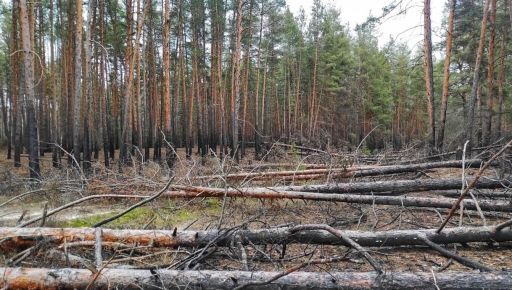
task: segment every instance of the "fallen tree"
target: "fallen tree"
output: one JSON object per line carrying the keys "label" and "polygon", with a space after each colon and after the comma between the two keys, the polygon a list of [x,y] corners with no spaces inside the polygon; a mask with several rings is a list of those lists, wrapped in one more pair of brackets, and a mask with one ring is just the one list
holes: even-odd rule
{"label": "fallen tree", "polygon": [[[385,181],[368,182],[346,183],[333,183],[317,185],[291,186],[273,187],[272,189],[280,191],[291,191],[329,193],[343,193],[382,192],[402,193],[435,190],[441,190],[460,189],[462,186],[462,180],[460,179],[429,179],[407,180]],[[512,186],[512,179],[495,180],[487,179],[478,180],[474,188],[483,189],[490,189],[507,188]],[[468,179],[467,182],[472,182],[473,179]]]}
{"label": "fallen tree", "polygon": [[212,289],[294,289],[298,290],[307,289],[481,289],[482,287],[490,289],[512,289],[512,274],[508,272],[485,273],[471,272],[446,272],[442,273],[424,272],[390,272],[379,274],[372,272],[331,272],[327,273],[301,272],[289,273],[273,281],[275,277],[282,274],[281,272],[212,271],[208,270],[196,271],[159,270],[105,269],[95,274],[88,270],[67,268],[61,269],[31,268],[0,268],[1,275],[0,284],[1,289],[84,289],[88,287],[95,289],[110,289],[114,288],[131,289]]}
{"label": "fallen tree", "polygon": [[[313,192],[279,191],[273,191],[270,189],[261,188],[249,189],[225,189],[185,186],[172,186],[179,191],[170,192],[164,196],[176,198],[216,197],[227,197],[256,198],[265,199],[291,199],[338,202],[365,204],[393,205],[398,206],[441,208],[451,208],[457,199],[449,198],[432,198],[401,196],[360,195],[350,194],[317,193]],[[478,203],[482,211],[512,212],[512,202],[507,200],[506,201],[490,200],[480,200]],[[463,201],[464,208],[470,210],[477,210],[476,201],[467,199]]]}
{"label": "fallen tree", "polygon": [[[235,237],[239,236],[244,244],[251,243],[256,245],[292,243],[307,244],[339,245],[350,246],[343,240],[324,230],[318,230],[300,231],[304,226],[294,227],[247,230],[232,229],[226,230],[196,231],[166,230],[124,230],[102,229],[102,242],[107,243],[119,243],[127,246],[131,245],[174,248],[179,247],[201,247],[214,243],[218,246],[231,246]],[[512,241],[512,229],[504,228],[498,231],[493,227],[460,227],[458,228],[450,228],[438,234],[435,230],[404,230],[369,232],[359,231],[342,231],[343,235],[364,247],[420,246],[425,244],[419,237],[424,237],[436,244],[467,243],[478,242],[501,242]],[[95,228],[0,228],[0,249],[6,251],[31,247],[43,240],[55,244],[82,242],[84,246],[90,246],[95,243],[87,243],[95,240]]]}
{"label": "fallen tree", "polygon": [[[329,194],[310,192],[280,191],[273,191],[267,188],[237,189],[225,189],[175,185],[171,187],[175,190],[162,193],[160,197],[173,198],[183,198],[190,199],[204,197],[212,197],[216,198],[233,197],[267,199],[282,199],[303,200],[371,204],[419,207],[451,208],[457,199],[447,198],[430,198],[399,196],[389,196],[385,195],[381,196],[377,193],[370,195],[334,194]],[[148,198],[149,196],[118,194],[109,194],[107,195],[95,195],[87,196],[47,211],[44,215],[33,218],[18,225],[18,227],[24,227],[35,223],[65,210],[94,199],[110,198],[115,199],[121,198],[140,199]],[[477,203],[482,211],[512,212],[512,204],[510,201],[488,200],[482,200]],[[472,210],[477,210],[477,205],[475,201],[470,199],[462,201],[465,209]],[[393,194],[384,192],[381,194]]]}
{"label": "fallen tree", "polygon": [[[200,180],[224,179],[233,180],[256,179],[258,180],[275,177],[307,175],[329,175],[346,178],[355,177],[363,177],[390,174],[414,172],[437,168],[462,168],[462,161],[456,160],[454,161],[450,161],[423,163],[417,164],[401,165],[352,167],[336,168],[324,168],[300,170],[279,171],[259,172],[240,173],[220,175],[199,176],[193,179]],[[472,160],[468,160],[464,163],[466,167],[474,167],[478,168],[481,164],[483,160],[476,159]]]}

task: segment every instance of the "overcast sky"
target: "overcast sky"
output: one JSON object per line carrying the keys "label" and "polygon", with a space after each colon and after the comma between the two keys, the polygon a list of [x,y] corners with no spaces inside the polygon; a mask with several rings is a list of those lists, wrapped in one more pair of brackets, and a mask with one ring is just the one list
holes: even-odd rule
{"label": "overcast sky", "polygon": [[[389,40],[390,36],[401,42],[407,42],[410,48],[414,48],[421,43],[423,36],[422,32],[423,18],[422,14],[423,4],[423,0],[403,0],[402,8],[407,8],[405,13],[397,15],[397,11],[388,16],[382,24],[377,27],[379,35],[379,45],[383,45]],[[324,3],[333,3],[341,12],[341,19],[344,24],[349,23],[351,30],[357,25],[365,21],[369,15],[378,16],[382,14],[382,8],[393,0],[324,0]],[[436,42],[444,35],[440,29],[444,8],[445,0],[431,0],[431,17],[433,33],[433,41]],[[313,0],[286,0],[292,12],[296,15],[302,6],[305,10],[309,14]]]}

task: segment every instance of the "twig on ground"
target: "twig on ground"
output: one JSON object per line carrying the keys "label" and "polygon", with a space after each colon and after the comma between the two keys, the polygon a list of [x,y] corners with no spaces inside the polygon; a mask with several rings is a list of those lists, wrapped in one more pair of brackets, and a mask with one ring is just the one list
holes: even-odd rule
{"label": "twig on ground", "polygon": [[375,270],[378,274],[383,273],[383,271],[380,265],[368,252],[368,251],[361,246],[353,240],[347,236],[341,231],[324,224],[319,224],[317,225],[303,225],[294,227],[290,229],[290,232],[295,233],[301,231],[324,230],[341,239],[346,243],[356,250],[360,252]]}
{"label": "twig on ground", "polygon": [[479,263],[473,261],[469,259],[458,255],[446,249],[431,241],[423,234],[419,234],[418,237],[420,239],[427,245],[438,252],[447,257],[451,258],[456,261],[465,266],[482,271],[483,272],[488,272],[493,271],[492,269],[486,266]]}
{"label": "twig on ground", "polygon": [[255,286],[264,286],[269,284],[281,278],[299,270],[305,267],[312,265],[318,265],[337,262],[342,260],[346,257],[332,257],[334,258],[325,259],[321,259],[309,261],[291,268],[276,275],[270,279],[266,280],[267,281],[255,282],[250,282],[233,288],[233,290],[240,290],[248,287]]}
{"label": "twig on ground", "polygon": [[502,230],[507,227],[512,226],[512,219],[509,220],[500,224],[496,225],[495,230],[497,232],[498,232]]}
{"label": "twig on ground", "polygon": [[38,190],[34,190],[23,193],[16,196],[0,204],[0,208],[15,200],[20,199],[25,196],[35,193],[43,192],[46,190],[44,189],[36,189]]}

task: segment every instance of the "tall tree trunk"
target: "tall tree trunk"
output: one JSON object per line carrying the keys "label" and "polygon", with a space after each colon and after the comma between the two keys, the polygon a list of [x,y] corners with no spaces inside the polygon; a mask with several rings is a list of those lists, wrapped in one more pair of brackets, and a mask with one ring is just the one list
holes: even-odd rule
{"label": "tall tree trunk", "polygon": [[76,0],[76,18],[75,55],[74,59],[75,61],[74,72],[75,84],[74,82],[73,116],[73,155],[76,161],[80,163],[80,126],[81,104],[82,80],[82,42],[83,20],[83,15],[82,11],[83,1],[81,0]]}
{"label": "tall tree trunk", "polygon": [[434,100],[434,86],[433,75],[432,52],[431,27],[430,12],[430,0],[424,0],[424,8],[423,12],[424,20],[424,75],[426,86],[426,93],[428,102],[427,106],[429,118],[429,141],[431,150],[434,150],[436,147],[435,117]]}
{"label": "tall tree trunk", "polygon": [[[171,15],[171,5],[169,0],[163,0],[163,46],[162,50],[163,54],[163,106],[164,106],[162,119],[163,119],[166,140],[173,146],[171,127],[171,79],[170,56],[170,37]],[[167,164],[170,168],[172,167],[175,159],[174,148],[170,148],[166,145],[166,157],[165,157]]]}
{"label": "tall tree trunk", "polygon": [[491,0],[486,0],[483,9],[483,14],[481,24],[480,36],[479,43],[476,56],[472,84],[471,93],[470,97],[468,101],[468,108],[467,115],[465,121],[465,139],[470,141],[468,148],[470,153],[472,148],[476,144],[474,139],[475,111],[475,106],[476,104],[479,85],[480,72],[484,49],[486,36],[487,16]]}
{"label": "tall tree trunk", "polygon": [[95,14],[96,8],[96,0],[89,0],[88,2],[87,17],[85,25],[84,61],[84,91],[85,93],[83,102],[85,106],[83,114],[85,119],[83,120],[84,126],[84,149],[83,168],[86,170],[91,167],[91,135],[89,123],[92,118],[90,118],[92,95],[93,78],[91,65],[92,63],[92,36],[95,32],[93,22],[92,20]]}
{"label": "tall tree trunk", "polygon": [[231,100],[232,120],[232,155],[237,163],[239,160],[239,150],[238,146],[239,132],[239,122],[240,96],[240,62],[241,40],[242,31],[243,5],[243,0],[236,0],[236,15],[235,38],[235,45],[233,55],[233,87]]}
{"label": "tall tree trunk", "polygon": [[450,67],[451,57],[453,38],[454,16],[455,12],[456,0],[450,0],[449,5],[448,29],[447,34],[446,47],[446,51],[444,63],[443,79],[443,83],[441,105],[441,112],[439,129],[438,134],[438,150],[441,151],[443,150],[444,140],[446,121],[446,114],[448,102],[449,92],[449,87]]}
{"label": "tall tree trunk", "polygon": [[506,55],[507,39],[508,29],[504,28],[502,34],[502,38],[499,59],[499,68],[497,84],[498,88],[498,110],[496,124],[496,140],[500,139],[502,135],[502,130],[504,103],[504,91],[505,77],[506,65],[505,61]]}
{"label": "tall tree trunk", "polygon": [[[123,127],[121,137],[122,142],[121,147],[121,162],[119,162],[121,168],[122,164],[129,164],[129,159],[128,148],[129,144],[132,144],[132,126],[130,118],[132,111],[132,98],[135,66],[138,61],[139,44],[145,17],[150,6],[149,0],[146,0],[143,5],[143,11],[137,16],[137,24],[135,37],[131,51],[127,51],[126,59],[127,65],[127,71],[125,75],[125,93],[123,119]],[[127,41],[131,42],[131,38]]]}
{"label": "tall tree trunk", "polygon": [[11,52],[10,63],[13,69],[12,70],[11,89],[12,97],[11,95],[12,109],[12,129],[11,127],[12,138],[14,145],[14,166],[20,168],[21,164],[22,139],[20,135],[21,133],[20,92],[19,88],[20,76],[20,69],[19,65],[20,59],[18,53],[13,53],[19,50],[18,35],[18,21],[19,0],[12,0],[12,5],[13,9],[12,14],[12,26],[10,46],[11,46]]}
{"label": "tall tree trunk", "polygon": [[254,110],[255,112],[254,131],[255,153],[255,159],[258,160],[260,155],[261,148],[260,147],[260,121],[259,111],[260,113],[259,104],[259,95],[261,68],[261,50],[263,26],[264,8],[264,4],[262,0],[260,11],[259,35],[258,39],[257,58],[256,70],[257,68],[256,80],[255,106]]}
{"label": "tall tree trunk", "polygon": [[25,93],[26,95],[25,102],[27,117],[27,128],[29,135],[28,145],[29,157],[29,165],[30,177],[40,179],[39,150],[37,126],[35,113],[35,91],[34,70],[33,63],[34,53],[31,46],[30,26],[27,11],[26,0],[19,0],[19,16],[21,27],[21,40],[24,53],[23,63],[24,65]]}
{"label": "tall tree trunk", "polygon": [[490,144],[492,136],[492,122],[494,111],[494,83],[495,51],[495,45],[496,29],[495,25],[496,17],[496,0],[491,0],[491,3],[489,19],[489,28],[490,32],[488,54],[487,86],[487,114],[486,118],[485,127],[483,131],[483,145],[487,145]]}
{"label": "tall tree trunk", "polygon": [[3,124],[4,132],[7,142],[7,159],[11,159],[11,144],[10,140],[11,140],[9,129],[8,121],[7,96],[4,96],[4,91],[3,89],[4,85],[4,81],[2,77],[0,77],[0,106],[2,114],[2,120]]}
{"label": "tall tree trunk", "polygon": [[241,157],[243,158],[246,153],[246,139],[248,124],[247,112],[249,104],[249,81],[250,75],[251,59],[250,52],[252,44],[252,21],[253,1],[250,1],[247,29],[246,33],[245,54],[244,74],[243,87],[243,110],[242,123],[241,146]]}

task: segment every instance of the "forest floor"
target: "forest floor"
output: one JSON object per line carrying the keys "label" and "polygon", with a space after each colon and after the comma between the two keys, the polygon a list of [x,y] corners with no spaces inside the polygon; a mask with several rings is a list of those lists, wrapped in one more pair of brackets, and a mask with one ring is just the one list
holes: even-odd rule
{"label": "forest floor", "polygon": [[[105,228],[131,229],[206,230],[242,226],[250,229],[282,227],[300,224],[327,224],[340,230],[383,231],[405,229],[436,229],[448,211],[440,209],[293,200],[273,200],[234,198],[213,198],[175,199],[161,197],[106,225]],[[128,168],[122,173],[95,164],[85,180],[74,168],[52,169],[50,160],[43,158],[42,165],[44,177],[42,183],[34,184],[27,179],[26,164],[16,169],[10,160],[5,159],[5,152],[0,152],[0,226],[14,226],[21,221],[43,215],[44,207],[52,209],[85,196],[111,194],[153,194],[164,186],[169,177],[169,171],[152,162],[144,165]],[[372,267],[356,252],[342,246],[290,244],[284,250],[282,245],[246,246],[249,270],[278,271],[292,267],[315,258],[344,257],[340,262],[308,266],[300,270],[307,271],[371,271]],[[371,255],[382,262],[386,271],[448,271],[469,270],[463,266],[426,247],[394,248],[384,248],[371,249]],[[136,202],[131,199],[107,199],[93,200],[60,212],[46,219],[46,227],[89,227],[106,218],[120,212]],[[198,176],[254,171],[245,167],[260,162],[246,159],[239,165],[213,158],[186,160],[180,151],[173,183],[187,185],[224,187],[224,181],[193,179]],[[458,254],[496,269],[512,269],[512,245],[508,243],[492,244],[472,243],[454,247]],[[244,265],[237,247],[217,249],[215,254],[200,264],[199,269],[222,270],[240,270]],[[165,251],[155,256],[151,250],[144,250],[143,258],[130,260],[130,265],[137,267],[173,267],[182,258],[186,258],[190,252]],[[368,178],[358,178],[357,181],[419,179],[461,178],[461,169],[432,169],[418,173],[399,174]],[[333,180],[327,177],[319,180],[309,181],[293,181],[276,178],[263,181],[248,181],[228,183],[230,187],[238,187],[317,184]],[[305,160],[301,155],[277,153],[271,155],[265,163],[271,162],[291,165],[296,168],[301,168]],[[65,263],[51,259],[43,252],[34,259],[24,261],[20,264],[27,267],[66,267]],[[457,213],[448,226],[480,226],[485,223],[475,211],[466,211],[461,222]],[[510,214],[498,213],[486,214],[486,224],[491,225],[510,219]],[[132,256],[127,253],[105,249],[105,260],[114,261]],[[71,250],[79,256],[94,259],[94,248]],[[439,197],[435,192],[414,192],[406,196]],[[4,202],[22,193],[37,190],[41,191],[30,194],[2,206]],[[340,166],[346,159],[329,159],[331,166]],[[309,157],[311,163],[325,163],[325,159],[318,157]],[[9,259],[9,253],[0,253],[0,265]],[[473,175],[478,169],[466,169],[466,175]],[[338,182],[355,182],[350,179],[334,180]],[[492,169],[485,174],[493,175]],[[273,168],[274,171],[287,168]]]}

